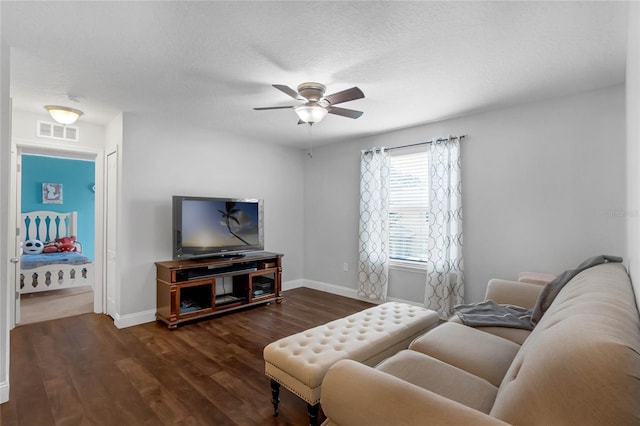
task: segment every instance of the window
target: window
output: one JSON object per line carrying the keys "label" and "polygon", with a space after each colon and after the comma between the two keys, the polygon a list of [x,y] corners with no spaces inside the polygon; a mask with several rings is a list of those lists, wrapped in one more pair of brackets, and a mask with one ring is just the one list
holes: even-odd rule
{"label": "window", "polygon": [[392,261],[426,262],[427,258],[428,214],[428,193],[429,189],[428,178],[428,151],[424,148],[408,153],[390,155],[389,220],[389,256]]}

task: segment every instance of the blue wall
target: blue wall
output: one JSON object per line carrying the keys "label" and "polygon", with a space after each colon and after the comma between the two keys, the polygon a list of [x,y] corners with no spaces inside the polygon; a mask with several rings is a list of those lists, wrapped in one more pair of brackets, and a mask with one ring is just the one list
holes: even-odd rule
{"label": "blue wall", "polygon": [[[21,213],[39,210],[46,210],[58,212],[65,212],[78,211],[78,219],[77,240],[82,243],[83,253],[94,261],[95,201],[95,194],[92,188],[95,181],[95,161],[90,161],[31,155],[22,155],[22,183]],[[63,204],[42,204],[42,186],[43,182],[63,184]]]}

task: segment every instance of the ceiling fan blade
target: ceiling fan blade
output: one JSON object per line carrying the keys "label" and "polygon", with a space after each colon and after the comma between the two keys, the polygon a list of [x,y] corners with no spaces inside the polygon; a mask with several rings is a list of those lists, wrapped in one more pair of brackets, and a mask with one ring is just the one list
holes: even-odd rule
{"label": "ceiling fan blade", "polygon": [[337,107],[329,107],[328,109],[328,113],[338,115],[349,118],[356,119],[363,115],[363,113],[364,112],[355,110]]}
{"label": "ceiling fan blade", "polygon": [[352,87],[354,88],[347,89],[324,97],[329,103],[333,105],[354,100],[364,98],[364,93],[357,87]]}
{"label": "ceiling fan blade", "polygon": [[300,99],[301,97],[298,92],[289,87],[285,85],[273,84],[272,86],[277,89],[281,91],[291,97],[295,99]]}
{"label": "ceiling fan blade", "polygon": [[276,106],[274,107],[255,107],[252,109],[257,110],[267,110],[284,109],[290,109],[295,107],[293,106]]}

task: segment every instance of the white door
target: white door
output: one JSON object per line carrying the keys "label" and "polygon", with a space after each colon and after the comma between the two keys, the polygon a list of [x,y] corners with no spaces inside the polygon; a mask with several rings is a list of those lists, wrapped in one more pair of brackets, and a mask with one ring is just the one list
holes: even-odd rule
{"label": "white door", "polygon": [[116,291],[117,287],[117,249],[116,245],[117,239],[117,191],[118,153],[116,151],[107,155],[106,198],[105,214],[106,230],[106,303],[106,313],[115,319],[117,311],[117,307],[116,303],[117,297]]}

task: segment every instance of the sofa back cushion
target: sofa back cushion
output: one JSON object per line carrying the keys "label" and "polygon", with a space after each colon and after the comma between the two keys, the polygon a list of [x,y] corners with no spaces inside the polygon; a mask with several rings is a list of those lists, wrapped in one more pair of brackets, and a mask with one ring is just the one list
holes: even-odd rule
{"label": "sofa back cushion", "polygon": [[509,423],[529,425],[570,424],[591,425],[614,424],[640,424],[640,321],[631,284],[625,269],[621,264],[608,263],[591,268],[580,273],[565,286],[518,352],[499,389],[491,415]]}

